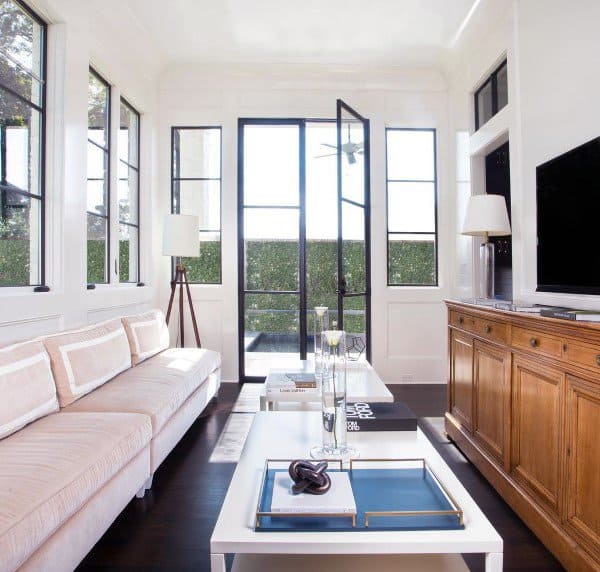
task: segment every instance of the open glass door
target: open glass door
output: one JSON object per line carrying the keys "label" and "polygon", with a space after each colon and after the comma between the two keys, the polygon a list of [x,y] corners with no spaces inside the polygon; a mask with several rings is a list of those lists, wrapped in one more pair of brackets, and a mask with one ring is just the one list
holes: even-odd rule
{"label": "open glass door", "polygon": [[371,360],[370,333],[370,200],[369,122],[344,102],[337,99],[337,159],[338,181],[338,281],[337,287],[339,320],[338,327],[347,331],[350,358]]}

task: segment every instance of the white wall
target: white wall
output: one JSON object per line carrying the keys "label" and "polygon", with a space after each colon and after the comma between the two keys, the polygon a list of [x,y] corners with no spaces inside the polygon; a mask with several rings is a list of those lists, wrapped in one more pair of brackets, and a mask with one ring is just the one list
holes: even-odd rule
{"label": "white wall", "polygon": [[[31,288],[0,288],[0,342],[8,342],[101,320],[110,317],[136,311],[154,303],[155,258],[148,245],[152,236],[151,215],[156,187],[155,165],[156,161],[155,127],[157,102],[156,93],[156,77],[162,62],[154,50],[136,30],[137,23],[117,0],[81,2],[76,0],[36,0],[28,3],[48,22],[48,56],[46,197],[47,217],[46,254],[47,284],[52,290],[48,293],[33,293]],[[86,291],[86,156],[88,67],[91,63],[112,85],[113,109],[118,112],[119,97],[122,93],[142,114],[141,157],[141,206],[142,214],[141,237],[141,279],[148,285],[142,288],[116,284],[101,286],[92,291]],[[113,247],[111,257],[118,251]]]}
{"label": "white wall", "polygon": [[[470,189],[474,193],[485,192],[483,156],[507,139],[510,143],[513,265],[513,298],[524,301],[588,308],[600,308],[600,298],[592,296],[536,293],[536,223],[535,172],[536,166],[600,134],[600,77],[597,64],[600,42],[595,27],[600,17],[600,3],[594,0],[544,0],[542,9],[539,3],[526,0],[482,0],[473,17],[444,60],[449,84],[450,129],[457,139],[469,132]],[[474,134],[473,92],[505,56],[508,62],[509,105]],[[454,256],[453,294],[458,297],[472,295],[467,274],[477,270],[474,266],[472,239],[459,236],[464,196],[468,191],[457,182],[456,197],[457,246]],[[467,154],[454,147],[452,165],[460,164]]]}
{"label": "white wall", "polygon": [[[442,301],[449,293],[450,258],[453,220],[448,181],[448,158],[447,97],[445,80],[437,70],[372,69],[341,66],[211,66],[190,64],[169,67],[160,79],[159,164],[160,203],[155,222],[158,229],[163,215],[170,210],[170,126],[175,125],[223,125],[223,285],[191,286],[203,345],[223,352],[223,379],[234,380],[238,378],[237,265],[237,121],[239,117],[284,117],[335,118],[335,98],[342,98],[371,121],[372,295],[373,364],[385,382],[446,382],[446,354],[445,311]],[[386,254],[385,149],[384,130],[386,126],[435,127],[438,135],[439,251],[440,288],[387,288],[386,283]],[[167,305],[170,262],[164,258],[160,278],[160,298],[162,307]],[[186,333],[186,339],[193,340],[191,331]]]}

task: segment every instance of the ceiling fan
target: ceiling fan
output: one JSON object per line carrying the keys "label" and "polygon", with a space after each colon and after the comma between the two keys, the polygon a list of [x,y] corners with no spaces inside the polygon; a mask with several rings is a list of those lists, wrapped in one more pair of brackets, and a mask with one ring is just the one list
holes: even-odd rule
{"label": "ceiling fan", "polygon": [[[356,143],[351,141],[350,128],[350,124],[348,124],[348,138],[347,142],[341,144],[341,151],[345,154],[349,164],[353,164],[357,162],[355,154],[363,154],[364,151],[363,147],[365,145],[361,142]],[[335,149],[336,149],[336,153],[331,153],[320,155],[315,156],[315,158],[319,158],[324,157],[337,155],[338,146],[326,143],[321,143],[321,145]]]}

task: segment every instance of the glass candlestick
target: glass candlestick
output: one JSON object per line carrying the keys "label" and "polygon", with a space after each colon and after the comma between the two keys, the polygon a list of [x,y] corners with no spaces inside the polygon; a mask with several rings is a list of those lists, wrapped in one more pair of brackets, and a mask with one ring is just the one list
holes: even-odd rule
{"label": "glass candlestick", "polygon": [[322,335],[324,331],[328,329],[329,325],[329,318],[328,307],[322,306],[317,306],[314,310],[314,350],[315,372],[318,384],[319,378],[322,368],[323,344]]}
{"label": "glass candlestick", "polygon": [[313,447],[311,451],[311,456],[316,459],[340,459],[344,460],[359,456],[355,449],[347,445],[346,404],[346,379],[347,375],[346,366],[346,339],[345,332],[338,330],[325,330],[322,337],[322,357],[321,370],[319,375],[321,382],[322,426],[322,445]]}

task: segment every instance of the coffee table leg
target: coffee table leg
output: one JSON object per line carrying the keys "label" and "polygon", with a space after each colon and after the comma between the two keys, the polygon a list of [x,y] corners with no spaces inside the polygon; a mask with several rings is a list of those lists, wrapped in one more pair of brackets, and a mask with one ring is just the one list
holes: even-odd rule
{"label": "coffee table leg", "polygon": [[226,567],[225,554],[211,553],[211,572],[226,572]]}
{"label": "coffee table leg", "polygon": [[485,556],[485,572],[502,572],[503,566],[503,553],[487,553]]}

